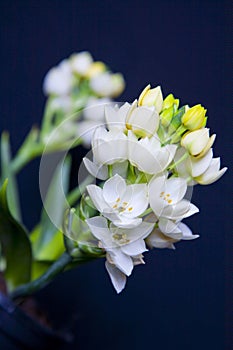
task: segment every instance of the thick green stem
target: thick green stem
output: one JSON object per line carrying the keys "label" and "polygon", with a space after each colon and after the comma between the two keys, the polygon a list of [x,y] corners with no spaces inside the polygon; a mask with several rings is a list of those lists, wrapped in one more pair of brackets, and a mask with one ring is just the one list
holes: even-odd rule
{"label": "thick green stem", "polygon": [[28,296],[34,293],[39,290],[45,286],[54,279],[57,275],[63,271],[68,264],[72,261],[72,258],[66,251],[58,260],[54,262],[44,274],[37,279],[33,281],[26,284],[20,286],[13,291],[10,295],[11,299],[15,299]]}

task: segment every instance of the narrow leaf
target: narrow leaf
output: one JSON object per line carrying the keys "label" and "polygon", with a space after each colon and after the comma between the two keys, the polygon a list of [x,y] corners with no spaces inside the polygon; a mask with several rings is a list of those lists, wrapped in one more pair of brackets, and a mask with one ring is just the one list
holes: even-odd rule
{"label": "narrow leaf", "polygon": [[11,210],[11,212],[13,216],[16,220],[21,221],[21,217],[19,201],[18,191],[16,178],[11,168],[11,153],[9,139],[9,135],[7,132],[3,132],[1,138],[1,180],[2,184],[3,182],[7,177],[8,179],[8,184],[7,191],[8,203]]}
{"label": "narrow leaf", "polygon": [[32,257],[30,240],[24,227],[16,221],[10,212],[7,200],[7,186],[8,180],[6,180],[0,190],[0,240],[2,251],[4,257],[6,262],[6,266],[4,271],[4,275],[6,280],[9,292],[11,291],[16,287],[22,284],[26,283],[30,280],[31,272],[31,263]]}

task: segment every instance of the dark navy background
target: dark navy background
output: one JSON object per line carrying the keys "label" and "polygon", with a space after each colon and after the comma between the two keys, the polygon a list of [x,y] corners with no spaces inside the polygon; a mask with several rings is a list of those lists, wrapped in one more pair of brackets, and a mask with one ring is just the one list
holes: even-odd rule
{"label": "dark navy background", "polygon": [[[216,156],[221,155],[223,165],[232,165],[232,68],[231,64],[232,54],[232,8],[229,1],[183,1],[179,0],[139,1],[91,1],[87,0],[41,1],[7,1],[0,1],[0,46],[1,50],[0,81],[0,128],[10,130],[14,151],[18,148],[32,124],[40,124],[45,99],[41,90],[43,78],[48,69],[75,51],[89,50],[97,60],[103,60],[115,71],[120,71],[125,75],[127,87],[121,99],[132,101],[147,83],[161,84],[165,95],[171,92],[185,104],[201,103],[208,109],[209,125],[212,133],[218,133],[214,148]],[[38,295],[43,305],[49,307],[57,324],[69,327],[71,322],[76,335],[75,345],[66,349],[109,349],[113,350],[144,349],[214,350],[231,349],[232,305],[232,191],[230,170],[220,181],[210,186],[195,188],[192,200],[200,209],[200,213],[187,220],[195,233],[201,233],[197,241],[178,243],[176,251],[158,250],[145,254],[146,265],[135,268],[134,272],[122,294],[116,295],[105,272],[103,261],[93,262],[61,276]],[[31,228],[38,219],[41,203],[38,187],[38,159],[24,169],[19,178],[24,206],[24,221]]]}

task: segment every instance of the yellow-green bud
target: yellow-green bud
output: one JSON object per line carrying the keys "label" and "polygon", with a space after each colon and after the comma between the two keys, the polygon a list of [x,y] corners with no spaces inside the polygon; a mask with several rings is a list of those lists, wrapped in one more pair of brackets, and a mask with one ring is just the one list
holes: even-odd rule
{"label": "yellow-green bud", "polygon": [[163,102],[163,98],[161,88],[160,86],[155,87],[157,88],[150,89],[150,85],[148,85],[142,92],[139,97],[138,102],[138,106],[145,106],[150,107],[154,106],[156,109],[158,113],[160,113],[162,109]]}
{"label": "yellow-green bud", "polygon": [[173,106],[170,107],[162,111],[162,113],[160,115],[161,120],[161,124],[165,127],[168,127],[172,119],[174,112]]}
{"label": "yellow-green bud", "polygon": [[178,109],[179,105],[179,99],[175,99],[173,95],[174,94],[170,94],[164,99],[163,104],[163,110],[173,107],[174,103],[176,105],[176,109]]}
{"label": "yellow-green bud", "polygon": [[206,119],[205,115],[206,113],[206,109],[202,106],[199,104],[188,109],[185,113],[182,118],[182,122],[185,127],[189,130],[192,131],[200,129],[204,127],[206,123]]}

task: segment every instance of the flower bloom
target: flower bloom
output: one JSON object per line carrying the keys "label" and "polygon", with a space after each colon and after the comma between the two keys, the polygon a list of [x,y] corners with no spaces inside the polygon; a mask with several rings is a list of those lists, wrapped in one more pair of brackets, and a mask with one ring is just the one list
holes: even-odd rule
{"label": "flower bloom", "polygon": [[125,229],[117,227],[113,225],[108,226],[108,223],[106,219],[102,217],[94,217],[86,220],[86,221],[92,233],[100,242],[100,246],[107,251],[107,258],[106,267],[115,288],[118,293],[124,288],[126,280],[125,275],[129,276],[132,272],[135,263],[134,259],[138,260],[138,256],[147,250],[144,239],[150,234],[153,228],[153,224],[147,223],[142,223],[132,229]]}
{"label": "flower bloom", "polygon": [[163,97],[160,85],[155,88],[151,89],[149,84],[142,92],[139,97],[138,105],[141,106],[146,106],[150,107],[154,106],[157,112],[160,113],[162,109],[163,103]]}
{"label": "flower bloom", "polygon": [[43,85],[43,89],[45,94],[47,95],[52,94],[60,96],[61,95],[68,95],[71,91],[72,86],[73,82],[73,78],[71,68],[69,63],[68,60],[63,60],[57,67],[51,68],[47,74],[46,74]]}
{"label": "flower bloom", "polygon": [[130,228],[135,227],[142,222],[142,218],[137,217],[140,215],[147,209],[148,205],[148,199],[147,184],[139,184],[127,185],[124,179],[117,174],[111,178],[104,183],[103,189],[95,185],[91,185],[87,186],[87,190],[92,201],[94,205],[100,213],[111,221],[112,221],[114,225],[119,227]]}

